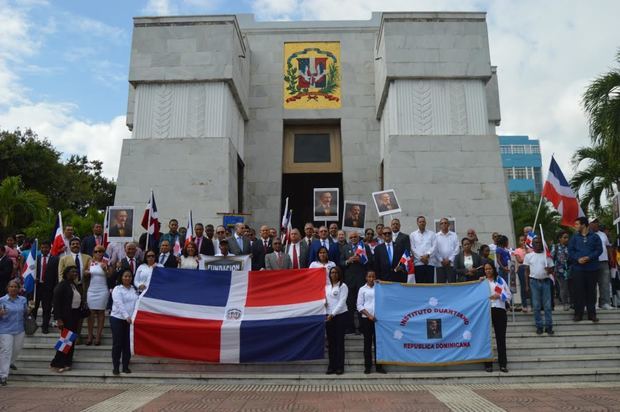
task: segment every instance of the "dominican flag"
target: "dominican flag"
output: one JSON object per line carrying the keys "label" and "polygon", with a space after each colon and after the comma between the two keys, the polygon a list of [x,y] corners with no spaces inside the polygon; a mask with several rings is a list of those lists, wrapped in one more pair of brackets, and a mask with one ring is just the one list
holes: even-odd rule
{"label": "dominican flag", "polygon": [[159,238],[160,228],[160,224],[158,220],[158,213],[154,197],[153,191],[151,191],[150,199],[147,203],[143,216],[142,220],[141,225],[147,232],[149,237],[149,245],[146,247],[155,248],[156,242]]}
{"label": "dominican flag", "polygon": [[109,207],[106,208],[106,209],[103,226],[103,247],[107,249],[109,242],[108,237],[109,239]]}
{"label": "dominican flag", "polygon": [[543,189],[542,196],[551,202],[562,218],[560,223],[565,226],[573,226],[575,220],[579,217],[585,216],[577,199],[576,195],[571,188],[555,159],[552,155],[548,176]]}
{"label": "dominican flag", "polygon": [[73,346],[77,338],[77,334],[65,328],[63,328],[59,339],[55,346],[55,350],[68,354]]}
{"label": "dominican flag", "polygon": [[32,243],[30,251],[24,263],[22,273],[22,277],[25,293],[31,293],[34,291],[36,275],[36,262],[38,242],[36,240]]}
{"label": "dominican flag", "polygon": [[408,276],[407,283],[415,283],[415,275],[414,262],[408,250],[405,250],[403,254],[400,259],[399,263],[406,269]]}
{"label": "dominican flag", "polygon": [[268,362],[321,359],[324,355],[325,311],[325,272],[324,268],[265,271],[213,271],[174,269],[155,267],[149,285],[138,301],[131,326],[132,353],[146,356],[194,360],[221,363]]}
{"label": "dominican flag", "polygon": [[357,255],[360,257],[360,263],[365,265],[368,261],[368,257],[366,251],[365,245],[364,245],[363,241],[360,240],[356,248],[355,253]]}
{"label": "dominican flag", "polygon": [[526,246],[527,248],[532,249],[533,249],[533,240],[537,237],[536,233],[533,230],[528,232],[525,240]]}
{"label": "dominican flag", "polygon": [[187,229],[184,246],[187,247],[189,243],[193,241],[195,237],[193,220],[192,211],[190,208],[188,215],[188,220]]}
{"label": "dominican flag", "polygon": [[504,290],[504,286],[506,283],[502,278],[501,276],[497,276],[496,284],[494,291],[496,294],[500,295],[501,302],[505,302],[509,299],[508,298]]}
{"label": "dominican flag", "polygon": [[64,239],[62,219],[61,213],[59,212],[56,220],[54,229],[52,235],[52,243],[50,252],[52,256],[59,256],[65,252],[65,244]]}
{"label": "dominican flag", "polygon": [[287,196],[285,203],[284,211],[281,223],[280,233],[281,237],[281,240],[284,245],[288,244],[290,240],[290,233],[292,230],[292,208],[290,211],[288,207],[289,199]]}

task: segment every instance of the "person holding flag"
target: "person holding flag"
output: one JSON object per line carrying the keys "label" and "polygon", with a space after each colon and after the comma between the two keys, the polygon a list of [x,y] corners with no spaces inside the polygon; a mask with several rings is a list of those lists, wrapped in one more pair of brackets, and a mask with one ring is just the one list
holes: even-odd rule
{"label": "person holding flag", "polygon": [[357,310],[357,304],[358,292],[365,282],[366,273],[369,267],[373,266],[369,262],[369,257],[372,258],[372,254],[369,247],[360,240],[358,231],[352,231],[348,233],[349,241],[345,246],[343,255],[344,261],[344,281],[348,288],[347,307],[347,312],[345,328],[345,334],[355,333],[360,335],[361,324]]}
{"label": "person holding flag", "polygon": [[[507,317],[506,308],[506,303],[509,302],[512,296],[507,283],[498,273],[494,264],[487,262],[483,267],[485,277],[479,279],[488,281],[490,290],[491,310],[491,318],[496,340],[496,344],[499,364],[501,372],[508,373],[507,365],[506,342]],[[485,369],[488,373],[493,371],[492,362],[485,362]]]}
{"label": "person holding flag", "polygon": [[27,295],[31,298],[33,293],[34,293],[36,281],[37,263],[37,241],[35,240],[32,245],[27,256],[22,268],[22,272],[21,274],[23,287]]}
{"label": "person holding flag", "polygon": [[9,372],[23,345],[25,334],[24,319],[28,316],[27,299],[19,294],[20,286],[18,281],[14,279],[8,282],[7,290],[7,294],[0,298],[0,386],[6,386]]}
{"label": "person holding flag", "polygon": [[[526,292],[531,291],[532,306],[535,320],[536,332],[539,335],[543,333],[543,325],[545,332],[549,335],[553,335],[552,308],[552,281],[551,276],[553,272],[553,261],[548,255],[543,246],[543,242],[541,237],[535,237],[533,241],[533,251],[526,255],[523,264],[525,268]],[[541,306],[544,311],[544,325],[540,314]]]}
{"label": "person holding flag", "polygon": [[[53,312],[58,328],[61,333],[67,334],[64,329],[77,334],[81,321],[81,312],[80,308],[83,300],[83,296],[75,285],[75,281],[78,275],[78,268],[74,265],[66,266],[61,275],[63,279],[57,286],[54,291],[53,304]],[[61,350],[62,348],[57,349],[55,356],[50,364],[51,369],[59,373],[71,370],[74,351],[74,345],[70,345],[68,351]]]}

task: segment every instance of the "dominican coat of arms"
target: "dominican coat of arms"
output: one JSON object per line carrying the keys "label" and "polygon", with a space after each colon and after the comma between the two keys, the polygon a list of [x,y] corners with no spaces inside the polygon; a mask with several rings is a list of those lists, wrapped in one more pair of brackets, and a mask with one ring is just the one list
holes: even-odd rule
{"label": "dominican coat of arms", "polygon": [[341,107],[340,42],[318,42],[316,43],[284,43],[284,109],[332,109]]}

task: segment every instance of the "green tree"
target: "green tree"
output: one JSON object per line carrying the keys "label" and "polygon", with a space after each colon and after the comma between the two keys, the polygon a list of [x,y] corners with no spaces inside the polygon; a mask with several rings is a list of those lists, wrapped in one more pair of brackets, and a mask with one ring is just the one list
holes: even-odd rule
{"label": "green tree", "polygon": [[4,179],[0,184],[0,228],[3,236],[12,233],[26,223],[40,216],[43,211],[47,208],[47,200],[45,196],[34,190],[29,190],[24,188],[24,184],[19,176],[12,176]]}
{"label": "green tree", "polygon": [[[593,143],[598,146],[606,148],[608,157],[610,162],[620,160],[620,67],[614,68],[598,77],[590,84],[583,96],[582,101],[583,106],[589,119],[590,132]],[[616,62],[620,65],[620,49],[616,55]]]}
{"label": "green tree", "polygon": [[[519,237],[523,232],[523,228],[527,226],[532,226],[536,217],[536,213],[539,205],[540,197],[532,192],[527,193],[512,195],[511,203],[513,216],[513,222],[516,239],[514,244],[516,245]],[[544,231],[545,237],[548,242],[555,238],[556,233],[560,230],[559,222],[560,218],[559,214],[554,210],[548,206],[546,202],[543,202],[539,211],[537,226],[535,229],[538,234],[540,231],[538,225],[542,225]]]}
{"label": "green tree", "polygon": [[[584,211],[592,211],[594,215],[600,213],[603,196],[610,198],[614,195],[614,185],[617,191],[620,186],[620,163],[617,158],[612,160],[609,156],[608,150],[605,146],[598,144],[591,147],[581,147],[574,154],[571,160],[577,171],[571,179],[570,183],[574,191],[580,194],[581,204]],[[581,170],[577,169],[582,166]]]}

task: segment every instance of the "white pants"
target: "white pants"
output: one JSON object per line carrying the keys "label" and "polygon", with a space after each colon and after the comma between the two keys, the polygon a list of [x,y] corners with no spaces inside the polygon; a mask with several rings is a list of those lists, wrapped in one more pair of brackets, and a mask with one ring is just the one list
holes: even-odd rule
{"label": "white pants", "polygon": [[15,361],[21,350],[24,342],[25,332],[13,335],[11,334],[0,334],[0,378],[6,379],[9,375],[10,365]]}

